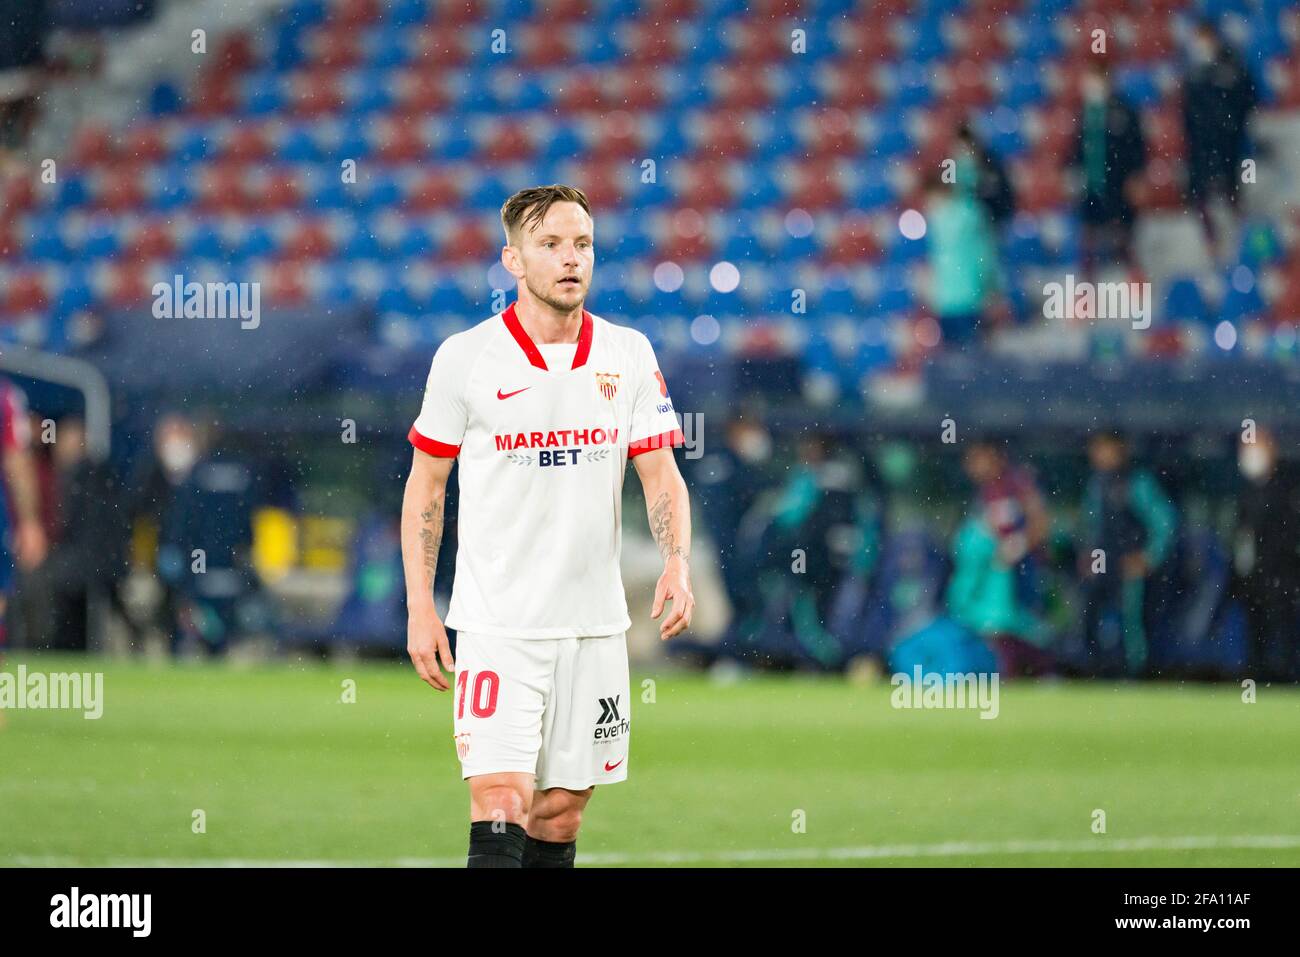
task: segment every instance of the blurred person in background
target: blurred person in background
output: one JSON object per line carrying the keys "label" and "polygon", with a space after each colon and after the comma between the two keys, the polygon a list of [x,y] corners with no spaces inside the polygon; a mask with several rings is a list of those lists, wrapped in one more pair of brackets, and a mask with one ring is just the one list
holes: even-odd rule
{"label": "blurred person in background", "polygon": [[1093,58],[1088,60],[1081,78],[1083,109],[1073,164],[1079,171],[1082,186],[1079,211],[1082,224],[1082,267],[1085,279],[1092,280],[1100,268],[1113,264],[1129,265],[1133,261],[1131,244],[1136,213],[1129,196],[1130,182],[1146,165],[1146,148],[1138,113],[1128,101],[1113,89],[1105,60]]}
{"label": "blurred person in background", "polygon": [[1233,557],[1232,594],[1244,605],[1249,633],[1251,676],[1264,681],[1300,681],[1300,484],[1294,471],[1280,466],[1276,437],[1264,430],[1257,430],[1253,442],[1239,441],[1238,466],[1243,479],[1237,497]]}
{"label": "blurred person in background", "polygon": [[15,571],[29,572],[44,562],[48,549],[48,539],[41,520],[39,482],[31,445],[31,434],[24,394],[9,380],[0,377],[0,459],[3,463],[3,501],[0,505],[0,652],[5,645],[8,605],[15,581]]}
{"label": "blurred person in background", "polygon": [[161,418],[155,432],[155,458],[144,466],[134,513],[156,523],[158,533],[157,572],[165,593],[159,610],[173,654],[178,654],[187,643],[218,655],[241,630],[240,605],[252,589],[248,555],[251,544],[253,477],[248,466],[215,450],[209,434],[184,415],[169,414]]}
{"label": "blurred person in background", "polygon": [[975,172],[969,169],[964,181],[959,167],[953,184],[945,181],[942,173],[935,174],[927,185],[926,225],[930,273],[929,280],[929,304],[940,327],[944,345],[960,349],[974,343],[983,327],[990,296],[997,285],[997,251],[989,218],[984,206],[975,196]]}
{"label": "blurred person in background", "polygon": [[1175,506],[1150,471],[1132,464],[1128,439],[1118,431],[1102,431],[1091,436],[1087,447],[1091,470],[1081,507],[1079,545],[1079,571],[1084,603],[1084,636],[1090,674],[1101,677],[1140,676],[1147,665],[1147,582],[1168,558],[1173,548],[1178,519]]}
{"label": "blurred person in background", "polygon": [[947,600],[952,617],[981,635],[997,654],[1001,674],[1041,674],[1050,669],[1051,660],[1044,648],[1047,636],[1037,616],[1041,609],[1041,550],[1048,536],[1050,522],[1043,498],[1031,469],[1011,461],[1002,442],[982,438],[969,445],[963,457],[963,468],[976,490],[975,508],[956,534],[953,547],[954,569],[947,591]]}
{"label": "blurred person in background", "polygon": [[183,598],[172,626],[172,650],[175,655],[186,641],[212,655],[223,654],[232,640],[240,636],[245,628],[241,616],[242,603],[252,593],[251,552],[252,539],[253,475],[249,467],[234,456],[223,454],[206,431],[195,431],[192,465],[186,478],[178,484],[163,517],[160,534],[159,567]]}
{"label": "blurred person in background", "polygon": [[176,577],[165,573],[162,564],[162,529],[164,517],[170,510],[180,486],[188,480],[199,454],[199,440],[195,424],[187,416],[168,412],[160,417],[154,427],[152,454],[147,456],[138,464],[132,486],[134,494],[130,504],[132,528],[155,543],[154,568],[161,591],[153,623],[167,634],[173,650],[180,641],[175,630],[181,604],[181,598]]}
{"label": "blurred person in background", "polygon": [[51,547],[45,561],[28,575],[16,603],[28,646],[64,650],[86,650],[88,642],[87,602],[93,590],[99,589],[107,596],[120,576],[126,553],[126,531],[116,512],[114,480],[105,465],[93,463],[87,456],[84,423],[77,417],[66,417],[57,424],[53,453],[55,473],[55,520]]}
{"label": "blurred person in background", "polygon": [[42,82],[45,40],[50,28],[47,0],[0,0],[0,183],[9,175],[19,173],[22,167],[20,159],[32,126]]}
{"label": "blurred person in background", "polygon": [[956,131],[957,150],[956,161],[956,183],[968,186],[984,208],[996,232],[1015,215],[1016,207],[1014,187],[1003,162],[978,139],[969,123],[963,122]]}
{"label": "blurred person in background", "polygon": [[[826,668],[843,664],[843,643],[827,627],[835,592],[847,574],[867,575],[878,549],[878,531],[872,521],[877,513],[862,473],[855,463],[839,453],[831,435],[813,431],[799,438],[795,460],[771,507],[771,522],[766,531],[762,551],[763,574],[770,586],[757,589],[762,594],[783,596],[778,606],[785,612],[800,654]],[[754,589],[753,578],[746,587]]]}
{"label": "blurred person in background", "polygon": [[1184,81],[1183,104],[1189,196],[1199,212],[1211,251],[1221,259],[1231,255],[1231,250],[1216,249],[1218,238],[1210,207],[1211,199],[1220,195],[1234,212],[1238,205],[1242,166],[1248,143],[1248,124],[1258,101],[1255,84],[1241,57],[1217,35],[1212,19],[1202,19],[1197,24],[1190,43],[1190,66]]}
{"label": "blurred person in background", "polygon": [[[703,517],[718,553],[719,569],[731,608],[730,628],[735,628],[755,612],[760,603],[753,587],[759,557],[753,550],[741,547],[739,542],[742,519],[758,501],[760,495],[778,483],[771,435],[758,410],[747,410],[730,417],[724,428],[724,441],[720,448],[711,449],[691,466],[688,459],[692,486],[699,500],[699,514]],[[688,642],[677,642],[685,648]]]}

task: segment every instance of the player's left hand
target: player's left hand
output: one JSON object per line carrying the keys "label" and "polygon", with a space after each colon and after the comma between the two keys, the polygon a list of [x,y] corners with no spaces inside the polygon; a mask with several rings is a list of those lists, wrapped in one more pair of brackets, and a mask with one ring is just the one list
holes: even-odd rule
{"label": "player's left hand", "polygon": [[669,560],[657,583],[651,615],[652,619],[658,619],[663,611],[665,602],[671,600],[674,608],[661,624],[661,639],[666,640],[684,631],[689,626],[694,607],[694,600],[689,581],[689,565],[685,559],[674,557]]}

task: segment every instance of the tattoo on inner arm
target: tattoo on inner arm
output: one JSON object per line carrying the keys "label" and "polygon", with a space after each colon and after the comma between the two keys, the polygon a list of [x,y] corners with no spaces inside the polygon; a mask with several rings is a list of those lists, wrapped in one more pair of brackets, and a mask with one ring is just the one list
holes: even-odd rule
{"label": "tattoo on inner arm", "polygon": [[422,528],[419,533],[423,553],[426,582],[432,593],[443,529],[443,506],[441,502],[433,501],[421,513]]}
{"label": "tattoo on inner arm", "polygon": [[689,560],[688,553],[684,547],[676,543],[672,529],[673,515],[670,496],[666,493],[661,493],[649,510],[651,531],[665,561],[674,556]]}

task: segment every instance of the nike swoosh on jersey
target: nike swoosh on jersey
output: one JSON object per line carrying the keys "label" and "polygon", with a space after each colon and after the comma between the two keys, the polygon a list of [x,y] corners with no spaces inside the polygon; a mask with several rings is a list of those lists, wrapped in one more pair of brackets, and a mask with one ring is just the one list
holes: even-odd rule
{"label": "nike swoosh on jersey", "polygon": [[625,759],[621,759],[612,765],[608,762],[605,763],[605,771],[612,771],[618,768],[622,764]]}
{"label": "nike swoosh on jersey", "polygon": [[502,391],[498,388],[497,397],[499,399],[506,399],[514,395],[516,395],[532,387],[524,387],[524,388],[508,393],[503,394]]}

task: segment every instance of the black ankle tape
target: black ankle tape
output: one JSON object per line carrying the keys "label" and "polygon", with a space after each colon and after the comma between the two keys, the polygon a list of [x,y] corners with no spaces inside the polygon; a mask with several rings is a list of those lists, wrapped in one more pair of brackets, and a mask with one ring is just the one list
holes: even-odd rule
{"label": "black ankle tape", "polygon": [[544,841],[528,836],[525,843],[522,866],[526,868],[573,868],[576,855],[576,842],[552,842]]}
{"label": "black ankle tape", "polygon": [[527,833],[524,828],[517,824],[492,821],[471,822],[467,868],[521,868]]}

